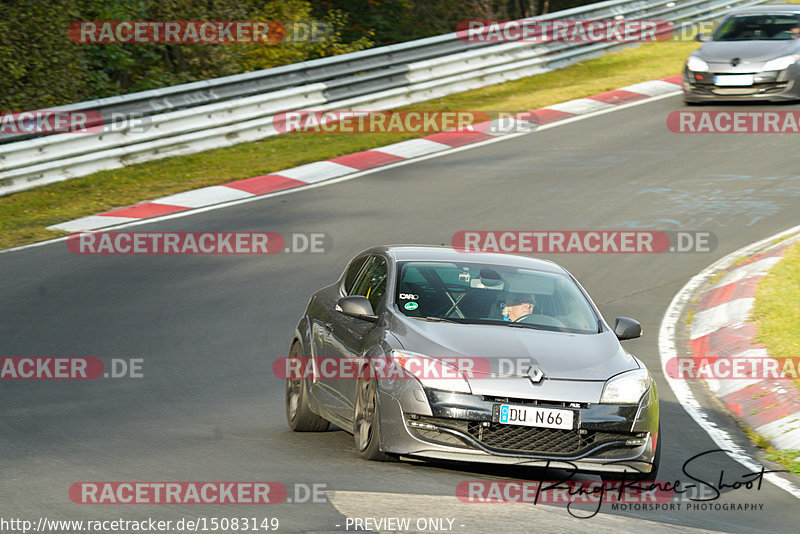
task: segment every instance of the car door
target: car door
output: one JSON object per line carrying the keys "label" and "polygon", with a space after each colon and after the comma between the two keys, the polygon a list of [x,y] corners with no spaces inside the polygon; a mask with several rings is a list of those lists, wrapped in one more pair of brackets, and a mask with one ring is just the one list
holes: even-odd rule
{"label": "car door", "polygon": [[341,315],[335,308],[339,298],[348,294],[355,284],[367,261],[372,257],[368,254],[357,256],[349,263],[345,271],[341,284],[331,288],[324,296],[317,299],[314,311],[310,318],[311,324],[313,350],[309,356],[314,359],[314,372],[311,383],[311,393],[318,402],[336,414],[345,413],[348,402],[341,396],[337,366],[341,352],[335,348],[339,341],[333,337],[333,324]]}
{"label": "car door", "polygon": [[[365,339],[376,325],[372,322],[335,312],[332,316],[331,326],[331,340],[329,358],[339,359],[339,368],[347,372],[357,370],[362,362],[365,349]],[[384,301],[388,274],[388,264],[386,259],[379,255],[373,255],[368,260],[348,294],[366,296],[369,300],[376,314]],[[353,415],[356,377],[354,372],[352,377],[332,380],[327,384],[336,390],[337,396],[343,401],[336,405],[337,414],[350,421]]]}

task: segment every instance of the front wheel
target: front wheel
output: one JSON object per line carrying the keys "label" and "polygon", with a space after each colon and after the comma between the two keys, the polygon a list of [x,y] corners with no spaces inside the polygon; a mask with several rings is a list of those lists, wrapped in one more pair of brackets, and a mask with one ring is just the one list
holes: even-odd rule
{"label": "front wheel", "polygon": [[[302,378],[296,378],[289,376],[286,381],[285,406],[288,425],[294,431],[310,431],[314,432],[327,430],[329,427],[329,422],[312,411],[309,407],[305,385],[305,380]],[[291,349],[289,359],[298,359],[302,357],[302,352],[298,343],[294,343]],[[294,369],[299,369],[301,366],[295,366]]]}
{"label": "front wheel", "polygon": [[380,439],[380,422],[375,385],[371,378],[358,378],[355,403],[354,424],[354,438],[356,449],[361,457],[368,460],[381,461],[387,461],[391,458],[381,450]]}

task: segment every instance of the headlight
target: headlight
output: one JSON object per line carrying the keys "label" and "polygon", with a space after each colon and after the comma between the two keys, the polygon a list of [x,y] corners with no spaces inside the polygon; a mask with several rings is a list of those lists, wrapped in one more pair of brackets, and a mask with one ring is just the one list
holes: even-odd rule
{"label": "headlight", "polygon": [[791,55],[777,58],[766,62],[761,70],[766,71],[781,71],[787,68],[791,65],[795,63],[800,57],[799,55]]}
{"label": "headlight", "polygon": [[690,55],[687,60],[686,66],[689,71],[700,72],[708,72],[709,68],[707,63],[701,59],[695,56]]}
{"label": "headlight", "polygon": [[414,377],[425,387],[441,390],[464,393],[472,393],[469,384],[457,367],[439,359],[408,351],[392,350],[391,354],[393,361],[400,365],[405,371]]}
{"label": "headlight", "polygon": [[611,378],[606,383],[604,387],[600,402],[611,404],[637,404],[641,398],[651,385],[651,378],[647,369],[637,369],[637,370],[626,372]]}

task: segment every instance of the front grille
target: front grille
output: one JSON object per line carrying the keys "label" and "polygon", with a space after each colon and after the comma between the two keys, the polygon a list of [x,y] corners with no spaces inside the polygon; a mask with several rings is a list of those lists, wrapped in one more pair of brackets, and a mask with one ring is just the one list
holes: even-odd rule
{"label": "front grille", "polygon": [[757,84],[750,87],[719,87],[715,86],[712,90],[713,93],[719,95],[746,95],[770,93],[782,91],[787,87],[788,83],[769,83],[767,84]]}
{"label": "front grille", "polygon": [[488,448],[503,451],[518,451],[568,455],[576,453],[594,444],[594,433],[581,435],[576,430],[566,430],[539,428],[516,425],[508,425],[492,423],[486,428],[479,423],[474,423],[469,425],[469,434],[478,441]]}
{"label": "front grille", "polygon": [[[582,434],[575,430],[564,430],[471,421],[432,417],[420,417],[417,421],[434,425],[441,428],[449,428],[461,434],[465,434],[492,452],[537,454],[559,456],[577,456],[603,444],[623,441],[631,435],[589,431]],[[460,447],[471,446],[468,439],[463,441],[450,433],[409,427],[417,437],[431,442]]]}
{"label": "front grille", "polygon": [[692,89],[696,92],[712,95],[725,96],[739,96],[763,94],[767,94],[779,92],[786,90],[788,86],[788,82],[782,82],[778,83],[762,83],[744,87],[721,87],[708,84],[696,84],[692,85]]}

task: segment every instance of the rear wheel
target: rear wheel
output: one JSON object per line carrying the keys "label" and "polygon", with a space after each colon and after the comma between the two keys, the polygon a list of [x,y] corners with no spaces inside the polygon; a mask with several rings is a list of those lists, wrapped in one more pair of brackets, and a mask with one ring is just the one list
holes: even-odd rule
{"label": "rear wheel", "polygon": [[375,385],[371,379],[362,377],[358,379],[355,403],[354,424],[354,439],[356,448],[362,458],[377,461],[386,461],[392,459],[381,450],[380,439],[380,422]]}
{"label": "rear wheel", "polygon": [[[304,379],[297,377],[289,377],[286,382],[285,404],[287,420],[290,428],[295,431],[324,431],[328,429],[329,425],[328,421],[311,411],[308,402]],[[289,359],[297,359],[302,358],[302,352],[299,343],[294,343],[291,349]],[[299,366],[289,367],[290,368],[297,369],[302,368]]]}

